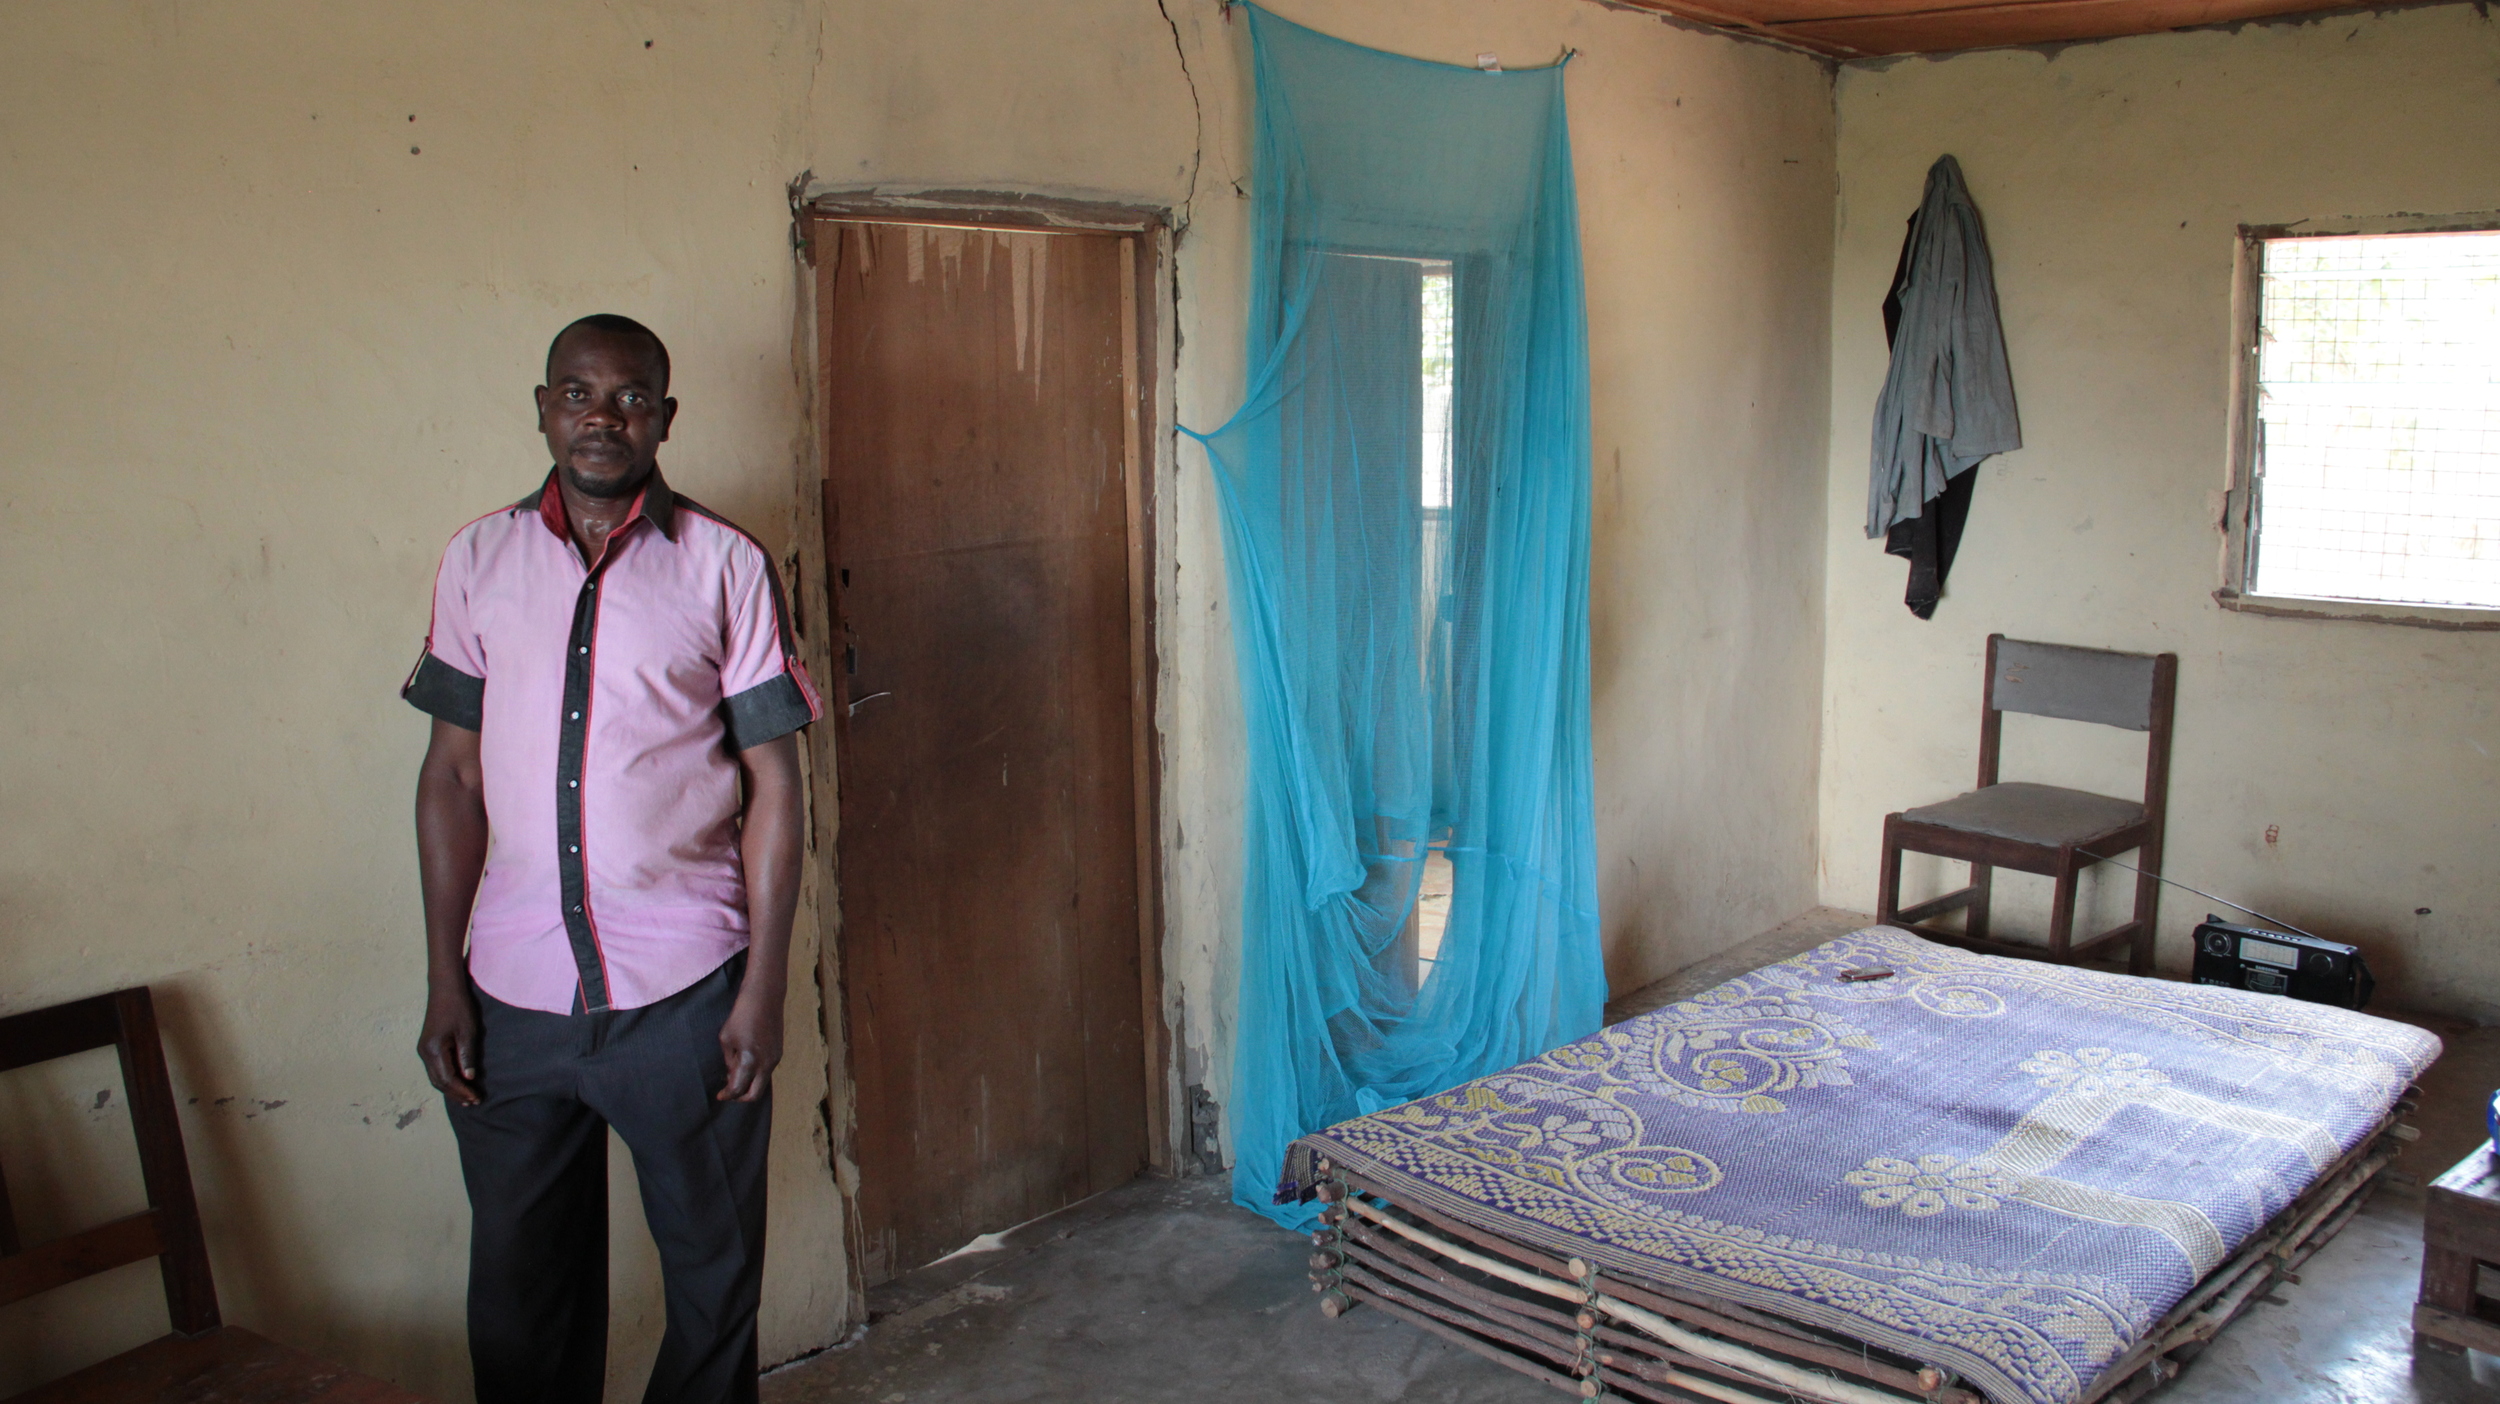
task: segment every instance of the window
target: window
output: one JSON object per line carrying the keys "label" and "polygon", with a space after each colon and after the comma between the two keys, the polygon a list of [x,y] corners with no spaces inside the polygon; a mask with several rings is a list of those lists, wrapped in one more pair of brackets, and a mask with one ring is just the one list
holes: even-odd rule
{"label": "window", "polygon": [[1420,343],[1422,504],[1427,513],[1446,512],[1451,502],[1452,463],[1451,426],[1455,349],[1454,270],[1448,261],[1428,260],[1422,262]]}
{"label": "window", "polygon": [[[1439,538],[1446,531],[1452,503],[1452,417],[1456,340],[1454,268],[1449,261],[1424,260],[1421,269],[1420,384],[1420,495],[1424,536],[1422,620],[1435,621],[1443,615],[1441,565],[1447,559]],[[1427,846],[1413,922],[1420,981],[1436,963],[1455,887],[1455,873],[1443,834]],[[1432,627],[1422,631],[1429,673],[1429,649],[1444,631]]]}
{"label": "window", "polygon": [[2243,292],[2246,323],[2236,551],[2237,589],[2277,600],[2500,610],[2500,230],[2318,234],[2251,230],[2243,237]]}

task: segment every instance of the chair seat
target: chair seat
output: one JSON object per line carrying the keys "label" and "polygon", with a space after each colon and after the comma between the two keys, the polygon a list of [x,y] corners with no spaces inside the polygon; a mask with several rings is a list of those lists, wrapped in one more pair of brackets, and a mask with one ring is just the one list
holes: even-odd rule
{"label": "chair seat", "polygon": [[250,1404],[424,1404],[420,1398],[379,1380],[331,1365],[236,1327],[223,1327],[190,1337],[169,1335],[11,1399],[6,1404],[117,1404],[196,1404],[200,1401],[246,1401]]}
{"label": "chair seat", "polygon": [[2003,782],[1940,803],[1902,811],[1905,821],[2050,848],[2087,841],[2141,823],[2146,816],[2142,803],[2059,787],[2027,782]]}

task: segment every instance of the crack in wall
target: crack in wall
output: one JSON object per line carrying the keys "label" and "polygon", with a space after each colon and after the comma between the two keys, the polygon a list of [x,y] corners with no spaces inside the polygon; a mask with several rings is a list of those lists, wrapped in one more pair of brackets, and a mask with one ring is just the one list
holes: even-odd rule
{"label": "crack in wall", "polygon": [[1155,0],[1156,7],[1171,33],[1180,69],[1189,90],[1193,107],[1193,153],[1188,182],[1178,219],[1172,231],[1176,243],[1189,226],[1203,159],[1204,127],[1202,103],[1177,25],[1164,0]]}

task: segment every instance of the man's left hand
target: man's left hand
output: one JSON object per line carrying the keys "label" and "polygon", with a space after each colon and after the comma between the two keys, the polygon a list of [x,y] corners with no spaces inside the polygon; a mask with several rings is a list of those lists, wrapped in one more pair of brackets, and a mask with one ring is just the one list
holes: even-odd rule
{"label": "man's left hand", "polygon": [[762,1098],[769,1087],[771,1076],[782,1056],[783,1016],[780,1002],[751,997],[750,993],[742,993],[718,1035],[728,1073],[726,1084],[716,1095],[719,1101],[755,1102]]}

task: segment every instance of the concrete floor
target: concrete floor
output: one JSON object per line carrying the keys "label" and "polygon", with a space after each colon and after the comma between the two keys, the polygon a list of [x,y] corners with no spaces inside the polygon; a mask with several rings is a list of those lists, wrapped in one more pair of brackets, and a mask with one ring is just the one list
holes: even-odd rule
{"label": "concrete floor", "polygon": [[[871,1323],[851,1344],[777,1371],[764,1381],[765,1404],[919,1404],[923,1401],[1086,1401],[1091,1404],[1203,1401],[1436,1404],[1523,1403],[1566,1397],[1375,1310],[1325,1320],[1306,1281],[1307,1241],[1230,1204],[1224,1179],[1144,1180],[1008,1233],[993,1251],[959,1255],[871,1291]],[[2449,1042],[2413,1121],[2424,1133],[2397,1164],[2416,1181],[2387,1189],[2271,1301],[2254,1308],[2153,1400],[2160,1404],[2445,1404],[2500,1400],[2500,1358],[2413,1351],[2408,1322],[2420,1271],[2420,1188],[2482,1141],[2480,1102],[2500,1080],[2500,1030],[2422,1022]],[[1820,908],[1608,1007],[1609,1021],[1644,1012],[1867,923],[1864,915]]]}

